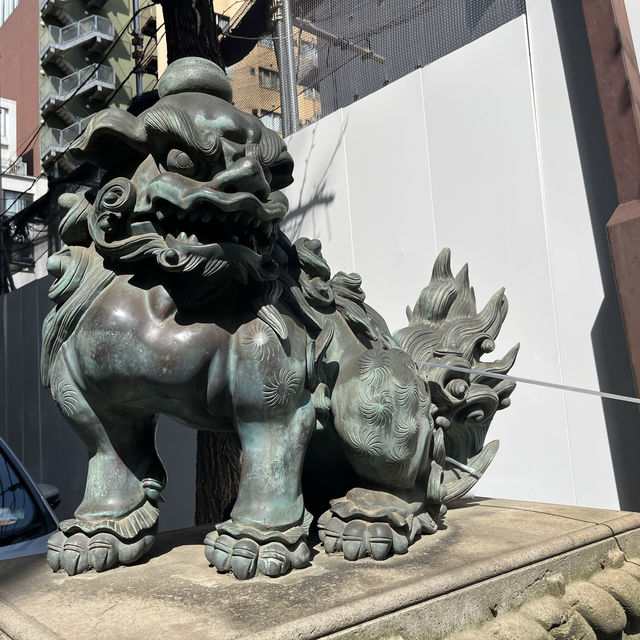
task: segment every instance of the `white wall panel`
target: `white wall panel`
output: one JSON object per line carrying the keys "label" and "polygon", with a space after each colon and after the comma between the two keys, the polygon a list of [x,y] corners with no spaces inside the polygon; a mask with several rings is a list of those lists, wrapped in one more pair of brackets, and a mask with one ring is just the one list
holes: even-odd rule
{"label": "white wall panel", "polygon": [[354,252],[355,270],[362,275],[368,304],[383,311],[390,328],[394,330],[406,325],[405,309],[408,304],[413,305],[421,288],[428,282],[432,266],[430,258],[435,250],[428,161],[426,146],[424,107],[420,74],[413,73],[356,103],[345,111],[345,139]]}
{"label": "white wall panel", "polygon": [[[588,86],[593,83],[588,44],[579,40],[579,22],[582,18],[579,3],[568,3],[554,11],[551,0],[539,0],[528,5],[528,22],[531,51],[531,65],[536,105],[543,197],[563,381],[567,385],[598,389],[620,394],[633,394],[625,347],[615,337],[621,337],[617,299],[606,237],[605,226],[617,203],[610,172],[597,95]],[[612,455],[602,401],[589,399],[583,395],[568,393],[565,397],[577,504],[615,508],[619,506]],[[618,374],[611,376],[601,370],[608,365],[599,360],[597,342],[606,341],[606,360],[615,364]],[[607,166],[594,166],[602,156],[606,158]],[[571,69],[571,76],[565,76],[565,68]],[[586,61],[582,68],[577,63],[579,59]],[[573,114],[570,90],[575,104]],[[572,13],[570,4],[577,4]],[[591,90],[591,100],[585,99]],[[594,474],[594,460],[598,470]]]}
{"label": "white wall panel", "polygon": [[[494,291],[505,285],[511,309],[498,344],[500,354],[518,340],[522,346],[514,371],[516,375],[554,381],[560,381],[559,363],[538,164],[525,23],[522,17],[422,69],[437,245],[451,247],[456,266],[468,261],[479,304],[484,304]],[[539,420],[540,392],[534,387],[521,385],[514,395],[512,408],[496,417],[492,435],[501,439],[501,452],[478,491],[496,496],[569,502],[574,500],[570,467],[566,462],[569,452],[562,395],[548,393],[546,410],[554,420]]]}
{"label": "white wall panel", "polygon": [[630,27],[632,34],[637,58],[640,51],[640,2],[637,0],[625,0],[625,4]]}
{"label": "white wall panel", "polygon": [[[363,275],[368,301],[386,317],[393,330],[404,324],[404,305],[413,303],[426,282],[437,251],[446,245],[452,249],[454,270],[468,261],[479,304],[484,304],[495,290],[504,285],[511,307],[495,353],[500,356],[517,341],[523,345],[513,375],[594,388],[618,379],[621,387],[606,390],[625,394],[630,377],[620,357],[619,325],[603,301],[610,283],[603,281],[601,247],[604,228],[594,237],[592,190],[585,188],[585,170],[579,150],[550,0],[528,3],[529,24],[524,16],[291,137],[288,144],[296,162],[296,183],[287,190],[294,210],[313,202],[318,193],[331,196],[287,224],[296,233],[320,237],[333,270],[354,268]],[[489,437],[501,439],[501,450],[476,492],[484,495],[617,508],[621,479],[614,476],[603,401],[520,383],[514,395],[512,407],[496,416]],[[617,373],[605,377],[596,352],[610,349]],[[604,187],[594,196],[601,207],[605,205]]]}
{"label": "white wall panel", "polygon": [[349,208],[349,195],[344,146],[345,128],[342,111],[338,111],[305,128],[287,140],[288,148],[295,160],[294,183],[284,191],[289,199],[290,211],[283,225],[284,230],[292,240],[302,237],[319,238],[323,244],[323,254],[328,261],[334,273],[340,270],[350,272],[354,270],[351,227]]}

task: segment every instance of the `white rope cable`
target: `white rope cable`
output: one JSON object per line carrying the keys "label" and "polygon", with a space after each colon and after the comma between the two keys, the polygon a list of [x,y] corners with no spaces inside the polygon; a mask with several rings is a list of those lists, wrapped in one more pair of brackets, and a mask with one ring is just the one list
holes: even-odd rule
{"label": "white rope cable", "polygon": [[415,360],[416,364],[430,366],[447,369],[462,373],[467,373],[500,379],[508,380],[566,391],[581,393],[616,400],[638,404],[640,404],[640,399],[637,398],[577,387],[527,378],[501,374],[440,363]]}

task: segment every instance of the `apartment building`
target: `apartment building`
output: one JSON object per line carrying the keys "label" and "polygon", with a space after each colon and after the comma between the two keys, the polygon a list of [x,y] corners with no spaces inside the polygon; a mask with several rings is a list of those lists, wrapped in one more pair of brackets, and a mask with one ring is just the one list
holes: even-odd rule
{"label": "apartment building", "polygon": [[[246,57],[225,69],[233,90],[233,102],[238,108],[261,118],[268,127],[282,133],[282,114],[280,90],[280,75],[276,56],[273,34],[267,33],[257,39],[256,45]],[[305,85],[305,79],[311,70],[317,66],[317,37],[294,26],[293,33],[293,42],[296,65],[299,123],[301,127],[314,122],[321,117],[321,104],[318,92],[314,87]],[[238,2],[234,0],[216,0],[214,7],[221,38],[234,37],[233,31],[243,19],[252,5],[251,1]],[[160,75],[167,66],[167,57],[166,46],[159,35],[157,51],[157,68]],[[157,24],[162,26],[163,20],[160,6],[156,4]],[[158,34],[164,27],[158,26]]]}
{"label": "apartment building", "polygon": [[[17,104],[15,100],[0,98],[0,164],[2,172],[0,179],[0,209],[8,223],[25,207],[29,205],[47,190],[46,178],[33,175],[32,165],[27,164],[22,157],[17,154]],[[28,225],[23,234],[18,234],[12,246],[5,248],[0,241],[0,249],[4,254],[4,259],[11,263],[14,285],[20,286],[34,277],[41,277],[46,274],[44,261],[40,259],[37,269],[38,256],[45,257],[47,250],[47,237],[43,221],[35,220]]]}
{"label": "apartment building", "polygon": [[[93,113],[110,106],[126,108],[136,91],[136,59],[141,60],[142,90],[152,88],[157,80],[154,66],[156,42],[154,29],[149,29],[135,41],[132,36],[133,10],[130,2],[113,2],[105,0],[2,0],[0,7],[0,93],[2,100],[7,132],[15,131],[14,142],[2,146],[3,207],[0,211],[0,223],[10,230],[15,246],[10,249],[11,270],[22,273],[13,277],[16,285],[45,274],[46,251],[38,251],[31,224],[22,235],[12,222],[15,215],[45,190],[47,177],[59,177],[73,171],[74,165],[63,153],[80,134]],[[154,12],[148,10],[140,15],[140,23],[145,26]],[[28,178],[17,185],[17,176]]]}
{"label": "apartment building", "polygon": [[[136,90],[136,83],[131,32],[133,14],[131,4],[98,0],[39,0],[41,22],[39,44],[41,75],[39,86],[39,104],[41,116],[44,122],[40,138],[40,150],[42,166],[49,174],[69,171],[72,167],[64,152],[71,142],[81,133],[91,115],[107,106],[127,108]],[[153,40],[144,38],[139,42],[143,56],[153,54]]]}
{"label": "apartment building", "polygon": [[[233,91],[235,105],[242,110],[258,116],[264,121],[265,125],[281,133],[283,132],[280,86],[280,75],[275,50],[273,34],[267,33],[258,39],[256,46],[247,56],[227,70]],[[316,37],[295,26],[292,32],[295,59],[297,63],[296,76],[298,80],[297,90],[300,127],[310,123],[321,117],[321,107],[318,92],[314,89],[301,83],[310,67],[317,65],[317,46]],[[239,4],[233,0],[219,0],[214,4],[218,23],[224,38],[242,20],[251,3],[244,2]]]}

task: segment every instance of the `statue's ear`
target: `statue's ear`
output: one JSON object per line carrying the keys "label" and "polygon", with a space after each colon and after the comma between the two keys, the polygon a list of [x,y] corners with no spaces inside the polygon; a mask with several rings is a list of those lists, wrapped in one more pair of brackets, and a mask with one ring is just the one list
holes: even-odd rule
{"label": "statue's ear", "polygon": [[117,109],[107,109],[95,115],[91,120],[82,134],[70,147],[68,153],[75,159],[81,162],[88,162],[105,169],[110,173],[114,172],[120,175],[126,175],[133,171],[148,154],[146,137],[143,118],[138,118],[125,111]]}

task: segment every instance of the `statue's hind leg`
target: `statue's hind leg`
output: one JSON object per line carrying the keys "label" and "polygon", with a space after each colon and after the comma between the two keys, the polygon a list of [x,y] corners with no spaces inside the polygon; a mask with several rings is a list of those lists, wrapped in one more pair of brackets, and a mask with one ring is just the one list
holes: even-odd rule
{"label": "statue's hind leg", "polygon": [[65,363],[59,359],[52,371],[52,393],[59,407],[71,425],[86,444],[89,454],[89,464],[84,499],[76,510],[73,519],[62,521],[58,531],[49,538],[47,559],[54,572],[62,568],[70,575],[81,573],[91,568],[101,572],[120,564],[129,564],[136,561],[149,549],[155,538],[159,510],[157,506],[165,480],[165,472],[155,449],[155,416],[125,416],[105,410],[94,411],[73,380]]}

